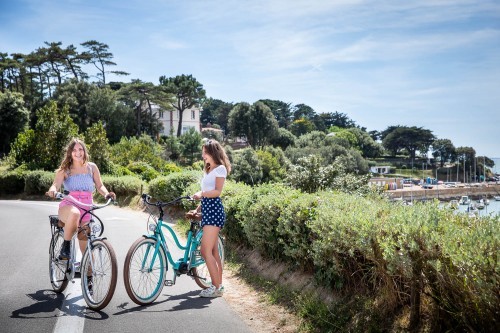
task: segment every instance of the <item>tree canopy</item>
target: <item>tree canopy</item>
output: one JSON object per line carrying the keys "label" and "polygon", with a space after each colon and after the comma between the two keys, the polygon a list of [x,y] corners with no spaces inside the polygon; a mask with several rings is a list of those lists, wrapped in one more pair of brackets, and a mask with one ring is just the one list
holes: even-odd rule
{"label": "tree canopy", "polygon": [[250,145],[254,147],[262,147],[270,142],[271,139],[277,135],[278,131],[278,123],[271,111],[263,102],[255,102],[254,104],[242,103],[237,104],[229,114],[229,127],[231,132],[235,137],[242,136],[246,137]]}
{"label": "tree canopy", "polygon": [[183,75],[185,74],[172,77],[161,76],[159,80],[161,85],[165,87],[165,92],[175,95],[176,101],[171,103],[171,106],[175,109],[179,111],[179,119],[177,131],[177,137],[180,137],[182,133],[182,128],[183,114],[184,110],[191,108],[196,105],[201,105],[203,100],[207,96],[202,84],[197,81],[192,75]]}
{"label": "tree canopy", "polygon": [[395,126],[392,130],[386,129],[387,133],[384,137],[382,142],[384,147],[393,153],[393,155],[402,150],[406,150],[410,157],[410,158],[414,159],[416,155],[416,151],[418,151],[422,154],[426,154],[435,138],[431,131],[423,128],[414,126],[410,127],[404,126]]}
{"label": "tree canopy", "polygon": [[5,93],[0,92],[0,156],[10,151],[10,144],[17,136],[21,132],[26,128],[29,118],[29,111],[25,108],[22,94],[18,93],[12,93],[8,91]]}

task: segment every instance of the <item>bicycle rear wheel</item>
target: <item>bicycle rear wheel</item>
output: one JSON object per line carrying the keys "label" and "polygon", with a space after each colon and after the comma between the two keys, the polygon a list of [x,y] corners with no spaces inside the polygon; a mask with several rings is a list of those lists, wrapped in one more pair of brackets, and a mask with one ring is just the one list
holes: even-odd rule
{"label": "bicycle rear wheel", "polygon": [[139,305],[145,305],[154,302],[160,294],[164,285],[166,277],[166,272],[168,268],[167,263],[167,258],[163,248],[161,246],[154,262],[152,262],[156,244],[156,240],[148,238],[142,237],[134,241],[127,254],[124,265],[124,277],[125,287],[128,295],[132,301]]}
{"label": "bicycle rear wheel", "polygon": [[[211,280],[209,272],[205,262],[192,268],[192,275],[195,281],[199,287],[205,289],[211,286]],[[221,259],[222,268],[224,264],[224,256],[225,256],[223,240],[219,234],[218,241],[218,245],[219,255]],[[201,253],[201,241],[197,248],[198,253]]]}
{"label": "bicycle rear wheel", "polygon": [[116,287],[117,279],[117,265],[116,256],[114,250],[108,241],[103,239],[92,241],[91,250],[88,246],[82,258],[81,271],[81,284],[83,296],[89,308],[97,311],[106,307],[112,298]]}
{"label": "bicycle rear wheel", "polygon": [[66,276],[68,265],[68,260],[59,260],[58,257],[62,247],[64,239],[64,233],[62,230],[58,230],[53,234],[49,249],[49,269],[50,279],[52,287],[55,292],[59,293],[63,292],[66,288],[68,284],[68,280]]}

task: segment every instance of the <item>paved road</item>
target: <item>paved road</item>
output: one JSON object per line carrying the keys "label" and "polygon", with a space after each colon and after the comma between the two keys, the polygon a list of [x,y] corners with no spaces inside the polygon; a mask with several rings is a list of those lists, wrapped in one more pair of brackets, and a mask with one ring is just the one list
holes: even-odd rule
{"label": "paved road", "polygon": [[162,294],[152,305],[139,307],[128,298],[123,283],[123,265],[126,253],[133,241],[146,232],[147,214],[116,207],[108,207],[97,212],[105,224],[105,236],[109,239],[117,254],[118,268],[118,282],[113,299],[107,307],[98,313],[87,309],[81,293],[79,279],[69,285],[63,294],[55,294],[51,288],[48,271],[48,250],[50,239],[50,231],[48,215],[57,213],[57,202],[41,201],[0,200],[0,332],[143,332],[147,331],[180,332],[252,332],[222,298],[208,299],[198,297],[199,289],[193,280],[185,275],[178,278],[175,286],[164,288]]}

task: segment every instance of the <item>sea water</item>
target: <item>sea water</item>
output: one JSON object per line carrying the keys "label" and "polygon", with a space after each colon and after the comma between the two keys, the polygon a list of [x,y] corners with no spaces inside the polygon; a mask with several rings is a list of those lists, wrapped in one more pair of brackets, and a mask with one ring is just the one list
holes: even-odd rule
{"label": "sea water", "polygon": [[[483,216],[493,214],[493,215],[498,214],[500,214],[500,201],[496,201],[494,198],[490,198],[489,201],[489,205],[486,205],[484,209],[480,210],[477,210],[479,216]],[[468,205],[459,205],[459,211],[462,212],[467,212]],[[471,202],[476,203],[476,199]],[[446,207],[449,203],[445,203]]]}

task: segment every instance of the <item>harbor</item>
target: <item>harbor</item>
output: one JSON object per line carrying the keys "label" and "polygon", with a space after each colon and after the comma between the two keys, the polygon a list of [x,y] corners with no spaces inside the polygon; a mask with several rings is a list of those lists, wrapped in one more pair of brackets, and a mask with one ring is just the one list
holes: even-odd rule
{"label": "harbor", "polygon": [[446,201],[454,199],[460,199],[461,196],[469,196],[472,200],[476,200],[484,198],[493,201],[496,196],[500,196],[500,184],[493,184],[483,183],[476,186],[465,185],[463,186],[451,187],[441,184],[432,186],[432,188],[423,188],[422,186],[413,184],[398,189],[385,191],[394,199],[409,201],[416,201],[434,199]]}

